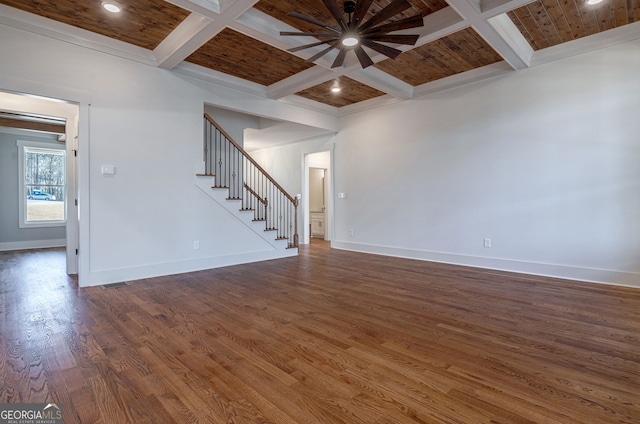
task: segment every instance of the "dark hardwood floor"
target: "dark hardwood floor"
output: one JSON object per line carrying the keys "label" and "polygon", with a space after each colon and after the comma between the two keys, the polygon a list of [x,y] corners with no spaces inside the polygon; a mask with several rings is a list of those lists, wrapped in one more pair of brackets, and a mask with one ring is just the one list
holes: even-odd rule
{"label": "dark hardwood floor", "polygon": [[55,249],[0,253],[1,298],[0,303],[0,403],[49,402],[61,405],[66,423],[475,423],[640,423],[640,290],[475,269],[332,250],[324,242],[314,240],[310,248],[303,246],[298,257],[133,282],[123,287],[77,289],[76,281],[64,274],[64,251]]}

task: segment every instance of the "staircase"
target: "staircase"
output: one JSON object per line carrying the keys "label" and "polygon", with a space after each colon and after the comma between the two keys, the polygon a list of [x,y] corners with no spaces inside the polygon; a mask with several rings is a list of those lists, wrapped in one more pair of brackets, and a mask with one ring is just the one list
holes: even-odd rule
{"label": "staircase", "polygon": [[239,219],[245,221],[250,228],[277,249],[294,249],[298,247],[297,217],[298,200],[288,193],[239,145],[207,114],[204,114],[204,151],[205,173],[197,175],[197,186]]}

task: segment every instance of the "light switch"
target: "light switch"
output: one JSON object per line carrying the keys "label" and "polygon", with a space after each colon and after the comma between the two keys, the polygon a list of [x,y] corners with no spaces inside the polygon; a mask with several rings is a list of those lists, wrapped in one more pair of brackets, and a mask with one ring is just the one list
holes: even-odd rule
{"label": "light switch", "polygon": [[102,165],[102,175],[115,175],[115,166],[111,165]]}
{"label": "light switch", "polygon": [[346,199],[347,197],[347,193],[343,192],[339,192],[341,193],[338,193],[338,198],[341,199]]}

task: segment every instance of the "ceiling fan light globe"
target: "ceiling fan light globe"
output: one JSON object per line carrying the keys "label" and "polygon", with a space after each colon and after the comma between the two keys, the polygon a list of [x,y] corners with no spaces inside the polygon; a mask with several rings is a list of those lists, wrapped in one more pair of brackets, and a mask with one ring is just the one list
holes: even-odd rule
{"label": "ceiling fan light globe", "polygon": [[346,47],[351,47],[355,46],[359,44],[359,39],[356,37],[352,35],[347,35],[341,40],[342,44]]}

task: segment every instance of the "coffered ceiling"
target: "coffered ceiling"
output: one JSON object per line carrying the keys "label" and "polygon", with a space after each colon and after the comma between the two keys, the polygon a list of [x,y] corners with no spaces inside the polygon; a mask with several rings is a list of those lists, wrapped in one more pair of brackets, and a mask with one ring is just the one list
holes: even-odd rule
{"label": "coffered ceiling", "polygon": [[[347,114],[384,104],[409,99],[451,87],[512,72],[640,37],[640,0],[606,0],[596,5],[589,5],[583,0],[410,0],[411,7],[391,20],[422,14],[424,26],[398,32],[421,35],[415,46],[393,45],[403,51],[395,60],[365,48],[375,64],[363,69],[353,53],[348,53],[343,67],[330,68],[337,53],[335,49],[312,63],[305,61],[325,47],[321,46],[290,53],[287,49],[315,42],[312,37],[280,37],[280,31],[322,32],[322,28],[287,15],[291,12],[298,12],[335,26],[335,21],[321,0],[115,0],[123,9],[118,15],[103,10],[102,0],[0,0],[0,22],[114,54],[147,64],[270,98],[337,115]],[[392,0],[374,0],[365,19],[371,18]],[[337,94],[330,90],[336,87],[342,88]]]}

